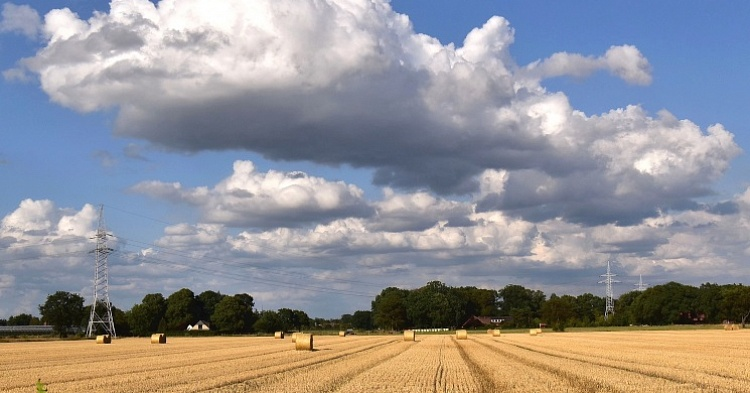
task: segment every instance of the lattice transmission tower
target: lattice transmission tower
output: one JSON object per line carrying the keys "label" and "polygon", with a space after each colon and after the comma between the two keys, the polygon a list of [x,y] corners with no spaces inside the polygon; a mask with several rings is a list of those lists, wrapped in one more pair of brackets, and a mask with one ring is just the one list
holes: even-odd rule
{"label": "lattice transmission tower", "polygon": [[614,313],[614,298],[612,286],[613,283],[620,283],[612,278],[616,276],[616,274],[611,273],[610,259],[607,262],[607,273],[599,276],[606,278],[598,283],[606,283],[606,293],[605,310],[604,317],[606,321],[609,315]]}
{"label": "lattice transmission tower", "polygon": [[644,283],[643,284],[642,275],[639,275],[639,281],[637,284],[633,284],[636,286],[636,290],[639,291],[645,291],[648,284]]}
{"label": "lattice transmission tower", "polygon": [[109,296],[108,275],[108,255],[114,250],[107,246],[107,238],[112,236],[106,230],[103,215],[103,205],[100,204],[98,228],[96,234],[93,239],[96,239],[96,247],[93,251],[95,258],[95,268],[93,294],[90,316],[87,329],[86,336],[91,337],[96,334],[96,326],[102,326],[104,332],[114,338],[116,334]]}

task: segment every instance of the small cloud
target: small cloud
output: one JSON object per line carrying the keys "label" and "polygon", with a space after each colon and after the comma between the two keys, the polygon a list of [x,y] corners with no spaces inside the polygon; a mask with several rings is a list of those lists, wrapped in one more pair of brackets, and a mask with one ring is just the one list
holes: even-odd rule
{"label": "small cloud", "polygon": [[26,70],[22,68],[12,68],[2,72],[3,78],[7,81],[28,82],[32,80],[32,78]]}
{"label": "small cloud", "polygon": [[103,167],[107,167],[107,168],[115,166],[117,162],[116,158],[107,151],[99,150],[93,153],[93,158],[97,159]]}
{"label": "small cloud", "polygon": [[39,37],[42,25],[40,17],[36,10],[27,5],[16,5],[12,3],[4,3],[2,7],[0,23],[0,32],[12,32],[21,34],[31,39]]}
{"label": "small cloud", "polygon": [[149,161],[143,154],[143,146],[132,143],[129,143],[123,150],[124,155],[129,158],[144,161]]}
{"label": "small cloud", "polygon": [[563,52],[556,53],[546,59],[532,63],[521,72],[528,76],[541,79],[568,75],[580,78],[586,77],[599,70],[606,70],[631,84],[642,85],[649,85],[652,80],[650,63],[635,46],[628,45],[612,46],[604,55],[599,57],[585,56],[578,54]]}

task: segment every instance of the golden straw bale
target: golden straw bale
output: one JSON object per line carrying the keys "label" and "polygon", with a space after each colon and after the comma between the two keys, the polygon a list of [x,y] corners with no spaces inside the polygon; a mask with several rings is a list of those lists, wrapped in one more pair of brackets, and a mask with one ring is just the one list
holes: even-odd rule
{"label": "golden straw bale", "polygon": [[501,330],[499,329],[493,329],[492,331],[492,335],[493,337],[497,337],[501,336]]}
{"label": "golden straw bale", "polygon": [[412,330],[405,330],[404,333],[404,341],[415,341],[416,335],[414,331]]}
{"label": "golden straw bale", "polygon": [[284,339],[284,332],[282,331],[278,331],[274,333],[274,338],[277,339]]}
{"label": "golden straw bale", "polygon": [[294,332],[291,339],[292,343],[295,343],[298,335],[300,333]]}
{"label": "golden straw bale", "polygon": [[468,339],[468,334],[467,330],[463,329],[456,331],[456,338],[460,340],[464,340]]}
{"label": "golden straw bale", "polygon": [[311,334],[298,333],[296,338],[295,345],[295,349],[298,351],[304,350],[313,351],[313,335]]}
{"label": "golden straw bale", "polygon": [[531,329],[530,328],[529,333],[531,336],[536,336],[537,334],[537,329]]}
{"label": "golden straw bale", "polygon": [[110,344],[111,342],[111,336],[109,335],[97,335],[96,338],[96,344]]}
{"label": "golden straw bale", "polygon": [[345,337],[346,336],[346,332],[344,331],[339,331],[338,335],[341,337]]}
{"label": "golden straw bale", "polygon": [[151,344],[166,344],[166,335],[163,333],[156,333],[151,335]]}

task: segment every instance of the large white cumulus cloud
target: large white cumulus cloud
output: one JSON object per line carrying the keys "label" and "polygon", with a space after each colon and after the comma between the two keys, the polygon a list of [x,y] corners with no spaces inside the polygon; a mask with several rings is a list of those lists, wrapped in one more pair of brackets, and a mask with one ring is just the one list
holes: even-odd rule
{"label": "large white cumulus cloud", "polygon": [[204,187],[186,189],[179,183],[167,183],[159,181],[145,181],[130,187],[132,191],[153,197],[198,206],[203,213],[203,220],[213,223],[239,227],[259,227],[298,226],[316,222],[325,222],[341,217],[370,215],[372,210],[363,198],[363,191],[357,187],[340,182],[332,182],[300,172],[285,173],[272,170],[266,173],[258,172],[251,161],[235,161],[232,174],[212,188]]}
{"label": "large white cumulus cloud", "polygon": [[43,88],[56,103],[84,112],[116,108],[116,133],[180,150],[248,149],[272,159],[304,160],[333,165],[344,164],[375,169],[373,183],[400,189],[429,189],[442,195],[480,193],[486,171],[506,171],[502,193],[488,193],[478,204],[479,211],[508,210],[534,222],[555,217],[592,225],[607,222],[633,224],[664,209],[684,209],[694,198],[705,195],[739,150],[730,133],[718,124],[704,131],[688,120],[679,120],[661,113],[656,119],[638,107],[616,108],[606,114],[588,115],[571,107],[564,93],[548,93],[540,83],[545,78],[567,75],[582,77],[602,69],[632,84],[646,85],[652,81],[648,59],[633,45],[613,45],[597,56],[560,52],[525,66],[516,64],[509,51],[515,37],[509,21],[497,15],[468,33],[462,45],[443,44],[434,38],[414,32],[407,16],[395,13],[386,0],[266,0],[248,1],[166,0],[155,4],[145,0],[113,0],[109,12],[98,12],[85,21],[68,9],[50,11],[44,18],[45,46],[34,56],[23,60],[24,69],[38,75]]}

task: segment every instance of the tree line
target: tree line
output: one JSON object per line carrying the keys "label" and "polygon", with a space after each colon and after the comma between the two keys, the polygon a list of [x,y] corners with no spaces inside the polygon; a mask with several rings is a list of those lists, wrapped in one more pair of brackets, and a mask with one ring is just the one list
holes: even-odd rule
{"label": "tree line", "polygon": [[[155,332],[180,332],[200,320],[208,323],[212,332],[222,334],[270,333],[280,331],[355,329],[364,330],[401,330],[409,328],[459,328],[472,317],[494,317],[503,319],[502,327],[511,328],[535,327],[544,324],[559,331],[569,327],[648,325],[740,323],[744,326],[750,314],[750,287],[739,284],[722,285],[707,283],[696,287],[673,282],[623,294],[614,301],[614,313],[604,318],[605,298],[588,293],[576,296],[552,294],[548,297],[541,291],[510,284],[499,290],[470,287],[451,287],[439,281],[433,281],[418,289],[385,288],[372,300],[370,310],[359,310],[335,319],[311,318],[302,310],[285,309],[256,311],[253,297],[247,293],[228,295],[208,290],[197,295],[189,289],[183,288],[166,297],[159,293],[146,294],[142,301],[125,312],[112,306],[115,328],[119,336],[147,336]],[[41,318],[26,314],[15,315],[6,320],[0,319],[0,325],[50,324],[61,335],[65,335],[70,327],[87,326],[90,307],[84,307],[84,299],[76,294],[58,291],[39,307]]]}

